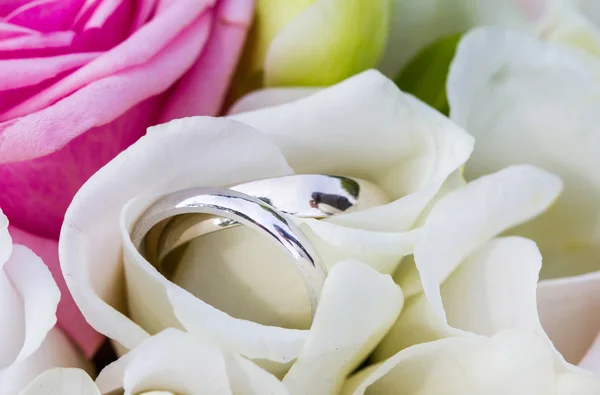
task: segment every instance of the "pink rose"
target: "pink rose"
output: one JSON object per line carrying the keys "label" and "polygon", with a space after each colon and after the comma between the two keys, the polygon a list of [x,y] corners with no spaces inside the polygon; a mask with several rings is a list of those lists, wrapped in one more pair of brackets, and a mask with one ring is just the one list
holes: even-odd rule
{"label": "pink rose", "polygon": [[[218,113],[252,16],[255,0],[3,0],[0,4],[0,199],[0,205],[16,229],[12,229],[14,237],[45,258],[59,285],[64,285],[57,262],[56,243],[64,213],[76,191],[97,170],[144,134],[147,126],[190,115],[213,115]],[[95,350],[101,338],[87,326],[68,294],[66,287],[62,287],[63,298],[58,313],[60,326],[89,354]]]}

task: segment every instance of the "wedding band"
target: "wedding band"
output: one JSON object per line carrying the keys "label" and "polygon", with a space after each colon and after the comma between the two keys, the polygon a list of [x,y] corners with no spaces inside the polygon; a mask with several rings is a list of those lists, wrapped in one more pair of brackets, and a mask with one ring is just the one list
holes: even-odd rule
{"label": "wedding band", "polygon": [[145,212],[135,225],[131,238],[136,248],[143,254],[145,236],[154,226],[167,219],[174,216],[187,213],[200,213],[214,215],[238,222],[265,235],[295,259],[297,269],[303,280],[309,296],[312,312],[314,316],[326,274],[315,252],[310,243],[299,229],[274,208],[262,201],[237,191],[225,188],[192,188],[170,194],[158,200]]}
{"label": "wedding band", "polygon": [[[347,213],[381,205],[390,202],[384,192],[377,186],[367,181],[354,178],[325,175],[310,174],[308,175],[294,175],[254,181],[234,186],[229,189],[247,194],[265,202],[279,211],[296,217],[320,219],[341,213]],[[189,214],[175,217],[169,223],[165,224],[157,241],[155,259],[159,266],[161,261],[172,251],[182,245],[200,236],[239,225],[237,222],[217,217],[198,214]]]}
{"label": "wedding band", "polygon": [[302,218],[323,218],[338,214],[360,210],[390,202],[384,192],[378,187],[370,182],[354,178],[325,175],[293,175],[244,183],[228,188],[192,188],[175,192],[159,199],[140,216],[131,234],[131,238],[138,251],[161,272],[166,275],[162,265],[163,259],[178,247],[200,236],[243,224],[265,235],[294,258],[298,270],[308,291],[313,314],[323,285],[326,274],[316,253],[308,240],[300,230],[282,214],[287,214]]}

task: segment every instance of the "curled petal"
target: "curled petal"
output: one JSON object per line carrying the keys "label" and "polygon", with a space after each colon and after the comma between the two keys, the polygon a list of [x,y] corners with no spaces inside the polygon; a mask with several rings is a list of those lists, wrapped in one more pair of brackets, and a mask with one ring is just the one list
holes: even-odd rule
{"label": "curled petal", "polygon": [[163,391],[167,393],[184,394],[230,395],[234,393],[244,395],[260,395],[264,394],[287,395],[287,392],[280,381],[251,362],[221,349],[200,337],[169,328],[141,343],[138,347],[104,369],[97,380],[97,384],[102,392],[111,391],[117,388],[123,388],[126,393],[150,393]]}
{"label": "curled petal", "polygon": [[291,394],[320,394],[325,395],[338,392],[346,378],[370,353],[394,322],[402,309],[403,299],[401,290],[392,280],[390,276],[380,274],[367,266],[358,262],[347,261],[338,263],[330,270],[322,293],[318,310],[305,343],[294,364],[284,378],[283,382]]}
{"label": "curled petal", "polygon": [[482,177],[446,195],[435,205],[427,216],[424,228],[423,242],[418,244],[415,249],[415,261],[423,283],[424,293],[434,309],[441,317],[446,318],[440,291],[440,285],[459,265],[467,257],[484,243],[500,233],[514,226],[529,220],[544,211],[554,202],[561,190],[562,184],[559,178],[538,168],[526,165],[509,167],[496,173]]}
{"label": "curled petal", "polygon": [[82,357],[78,350],[58,328],[52,328],[47,334],[42,344],[34,353],[24,360],[14,364],[4,370],[0,371],[0,395],[14,395],[27,386],[29,383],[46,370],[58,367],[73,367],[86,369],[88,371],[92,371],[88,361]]}
{"label": "curled petal", "polygon": [[598,379],[581,372],[574,373],[565,371],[562,367],[554,364],[554,354],[552,349],[544,338],[527,331],[503,331],[491,338],[482,337],[469,339],[453,338],[417,345],[402,351],[382,363],[368,367],[348,380],[343,395],[355,395],[383,393],[400,393],[408,395],[435,395],[443,393],[447,395],[476,394],[501,395],[505,394],[526,395],[545,395],[553,393],[574,394],[573,390],[583,390],[579,394],[593,395],[598,387]]}
{"label": "curled petal", "polygon": [[101,395],[94,382],[84,370],[72,368],[53,368],[41,374],[37,377],[24,389],[18,395],[70,395],[74,394],[85,395]]}

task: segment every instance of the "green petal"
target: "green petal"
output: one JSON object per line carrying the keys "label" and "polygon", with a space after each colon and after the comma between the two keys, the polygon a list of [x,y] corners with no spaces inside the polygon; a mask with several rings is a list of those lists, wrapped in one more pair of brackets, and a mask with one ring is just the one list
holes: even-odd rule
{"label": "green petal", "polygon": [[447,115],[449,112],[449,108],[445,86],[449,68],[455,53],[462,34],[455,34],[441,39],[428,46],[419,52],[404,68],[395,81],[399,88],[406,92],[414,95],[439,111]]}
{"label": "green petal", "polygon": [[385,46],[387,37],[390,0],[317,0],[314,4],[305,10],[292,21],[276,36],[268,50],[264,69],[266,86],[320,86],[333,84],[376,65]]}
{"label": "green petal", "polygon": [[247,38],[246,43],[231,89],[228,100],[231,103],[250,91],[263,87],[263,67],[267,52],[272,41],[282,29],[307,8],[314,4],[316,0],[257,0],[255,17]]}

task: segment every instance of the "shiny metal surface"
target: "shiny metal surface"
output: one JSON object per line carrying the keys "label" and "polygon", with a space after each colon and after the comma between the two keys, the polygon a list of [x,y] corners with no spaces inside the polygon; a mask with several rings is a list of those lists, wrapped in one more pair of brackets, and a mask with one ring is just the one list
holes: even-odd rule
{"label": "shiny metal surface", "polygon": [[[237,185],[230,188],[256,198],[267,203],[279,211],[298,217],[319,219],[342,213],[347,213],[388,203],[388,199],[380,188],[369,182],[353,178],[324,175],[292,175],[283,177],[260,180]],[[156,241],[156,252],[158,261],[162,261],[171,251],[197,237],[213,232],[240,225],[237,221],[203,214],[188,214],[173,218],[168,224],[164,224],[161,234]]]}
{"label": "shiny metal surface", "polygon": [[151,238],[149,232],[159,224],[158,231],[163,233],[169,225],[169,219],[179,215],[192,213],[220,217],[214,224],[222,224],[221,227],[229,227],[233,221],[249,227],[261,233],[293,257],[296,263],[296,267],[303,280],[308,292],[313,315],[315,313],[319,297],[326,275],[317,255],[310,243],[299,229],[272,206],[261,200],[231,189],[202,187],[183,190],[170,194],[158,200],[143,213],[132,231],[131,238],[136,248],[152,263],[156,263],[156,249],[145,248]]}

